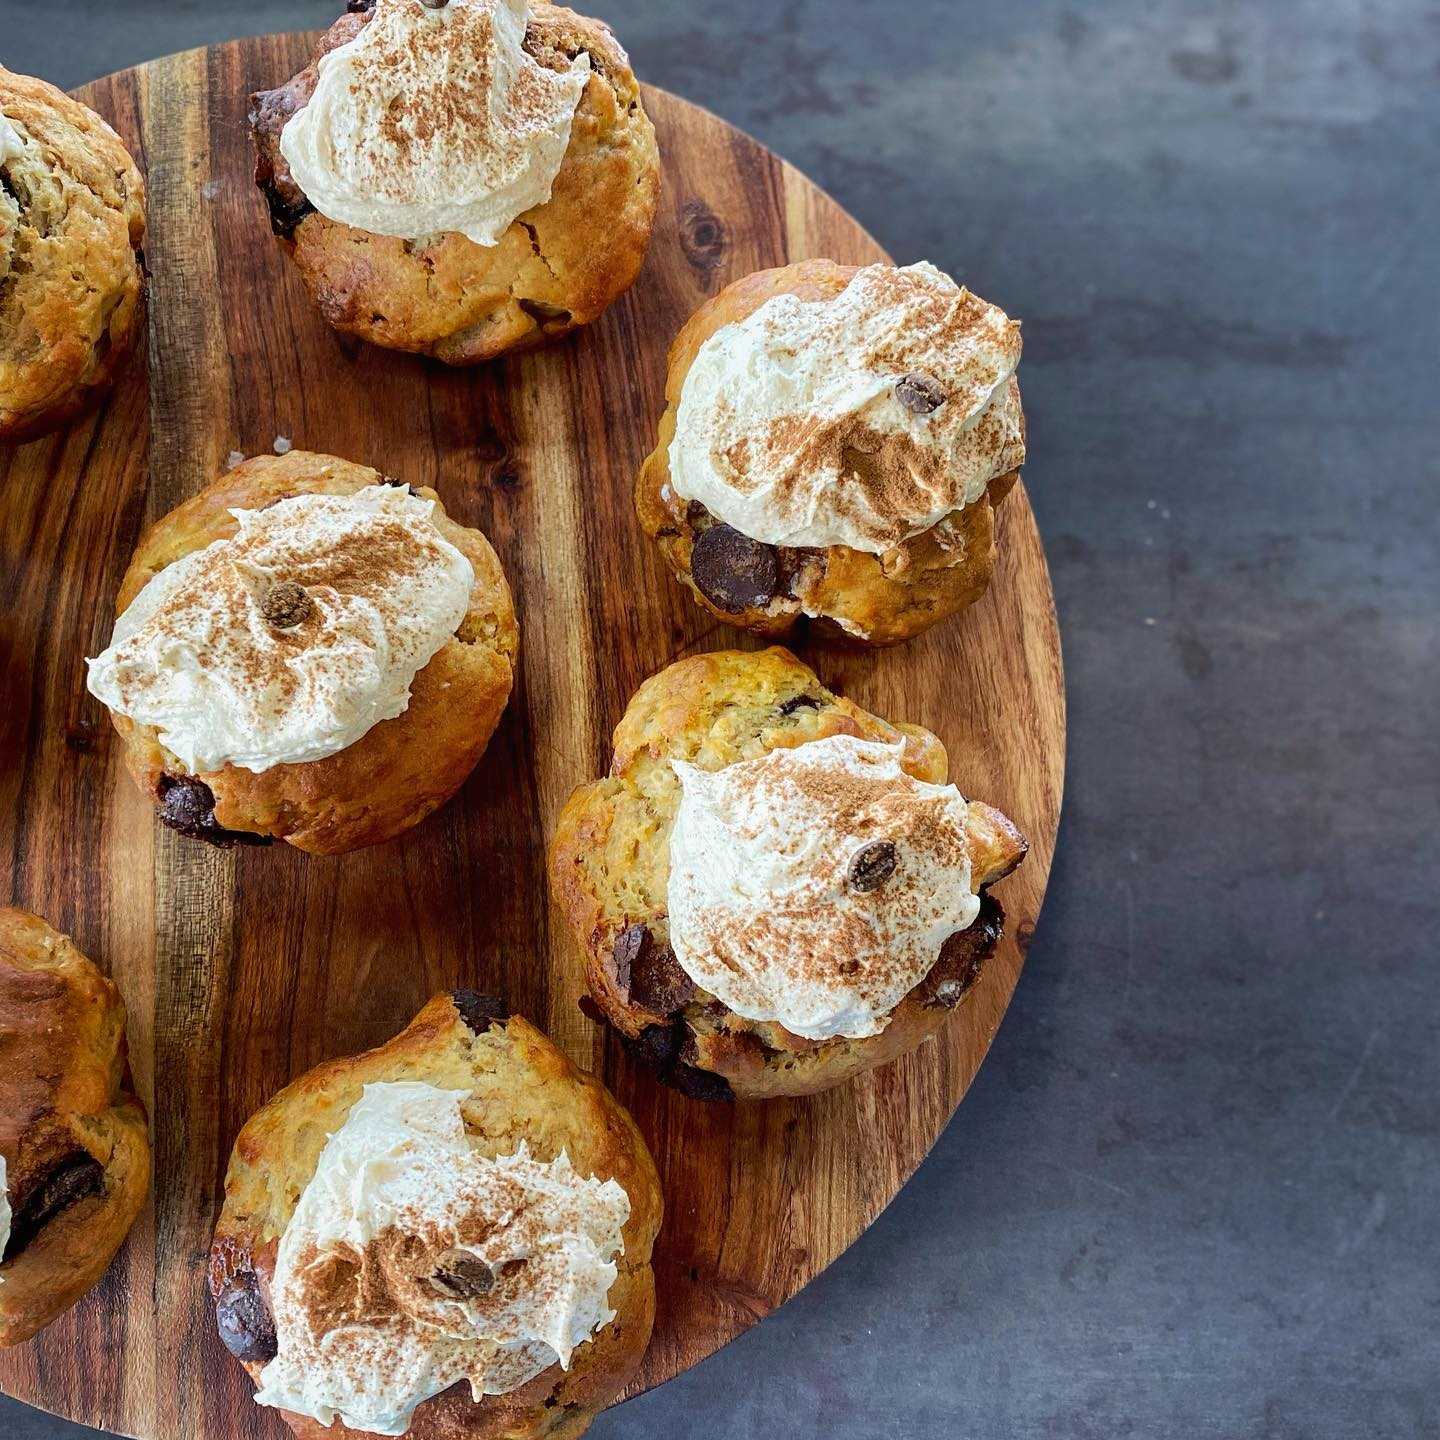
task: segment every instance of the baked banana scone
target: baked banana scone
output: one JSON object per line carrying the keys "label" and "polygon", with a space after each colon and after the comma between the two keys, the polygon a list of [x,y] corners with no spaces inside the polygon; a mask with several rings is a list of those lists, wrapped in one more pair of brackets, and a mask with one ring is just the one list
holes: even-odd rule
{"label": "baked banana scone", "polygon": [[626,55],[605,24],[540,0],[351,0],[349,11],[328,30],[311,64],[283,87],[252,96],[251,123],[257,154],[256,180],[268,202],[273,226],[329,324],[380,346],[430,355],[451,365],[469,365],[556,338],[592,321],[633,283],[643,263],[658,204],[660,169],[655,137]]}
{"label": "baked banana scone", "polygon": [[41,919],[17,908],[0,908],[0,1348],[23,1343],[73,1305],[101,1279],[143,1207],[150,1186],[151,1158],[146,1115],[131,1089],[126,1054],[126,1011],[118,991],[75,946]]}
{"label": "baked banana scone", "polygon": [[518,636],[511,595],[498,559],[482,533],[451,521],[433,490],[415,488],[336,457],[294,451],[246,461],[155,524],[143,537],[121,585],[113,642],[90,666],[89,688],[109,709],[133,776],[155,798],[159,819],[184,834],[219,845],[285,842],[312,853],[334,854],[382,842],[410,829],[455,793],[483,754],[510,695]]}
{"label": "baked banana scone", "polygon": [[144,185],[121,139],[96,113],[46,82],[0,68],[0,336],[0,440],[21,441],[48,433],[83,411],[107,390],[131,353],[143,318]]}
{"label": "baked banana scone", "polygon": [[234,1145],[208,1277],[222,1340],[258,1383],[257,1403],[277,1408],[300,1440],[373,1433],[438,1440],[574,1440],[621,1391],[646,1351],[655,1312],[651,1256],[663,1209],[654,1165],[634,1122],[597,1080],[575,1068],[543,1034],[487,996],[461,990],[432,1000],[406,1030],[379,1050],[321,1065],[279,1093],[245,1125]]}
{"label": "baked banana scone", "polygon": [[987,889],[1023,861],[1028,844],[1005,815],[947,786],[947,755],[938,738],[917,726],[889,724],[825,689],[813,672],[785,650],[720,652],[679,661],[641,686],[618,727],[610,776],[576,791],[560,815],[550,857],[552,892],[584,951],[590,997],[635,1055],[657,1067],[661,1078],[698,1099],[812,1094],[907,1052],[933,1033],[969,992],[1001,935],[1004,914]]}
{"label": "baked banana scone", "polygon": [[1025,429],[1015,372],[1021,348],[1018,324],[928,264],[855,268],[817,259],[751,275],[722,290],[692,317],[672,344],[659,443],[642,467],[637,486],[638,517],[677,575],[713,614],[756,633],[779,638],[807,619],[832,638],[874,646],[902,642],[973,603],[988,587],[996,561],[996,508],[1013,486],[1025,457]]}

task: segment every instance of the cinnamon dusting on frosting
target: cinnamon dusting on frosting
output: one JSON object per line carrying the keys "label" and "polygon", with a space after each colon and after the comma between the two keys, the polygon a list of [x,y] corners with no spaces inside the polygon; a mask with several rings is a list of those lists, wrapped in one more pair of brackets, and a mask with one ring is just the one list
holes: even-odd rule
{"label": "cinnamon dusting on frosting", "polygon": [[[899,763],[903,747],[838,735],[709,772],[675,761],[684,794],[672,832],[668,892],[671,945],[681,965],[696,983],[746,1019],[778,1022],[803,1038],[862,1037],[882,1030],[896,1004],[930,971],[948,937],[973,923],[980,903],[973,893],[963,798],[955,787],[926,784],[905,774]],[[866,884],[854,884],[857,863],[867,870]]]}
{"label": "cinnamon dusting on frosting", "polygon": [[1018,324],[926,263],[901,269],[879,264],[860,270],[841,294],[828,301],[803,301],[788,293],[773,297],[743,321],[720,330],[700,348],[683,385],[670,457],[671,484],[678,496],[700,501],[713,515],[755,540],[794,547],[842,546],[882,554],[979,498],[990,481],[1019,467],[1024,459],[1023,423],[1014,372],[1022,350]]}
{"label": "cinnamon dusting on frosting", "polygon": [[321,58],[315,92],[283,129],[280,148],[296,182],[312,205],[332,219],[380,234],[416,239],[455,230],[480,244],[493,245],[520,213],[548,199],[569,141],[572,120],[590,71],[589,56],[581,55],[563,72],[542,65],[523,49],[530,6],[523,0],[455,0],[436,10],[418,0],[380,0],[356,38]]}
{"label": "cinnamon dusting on frosting", "polygon": [[[380,1434],[404,1434],[419,1403],[464,1379],[476,1397],[513,1391],[556,1362],[568,1368],[572,1350],[614,1316],[605,1304],[630,1205],[621,1186],[577,1176],[564,1154],[549,1163],[532,1159],[523,1143],[515,1154],[491,1159],[469,1147],[459,1107],[465,1096],[416,1082],[369,1085],[340,1131],[332,1137],[280,1243],[273,1292],[279,1351],[263,1372],[257,1402]],[[436,1278],[471,1268],[490,1277],[489,1285],[436,1285]]]}

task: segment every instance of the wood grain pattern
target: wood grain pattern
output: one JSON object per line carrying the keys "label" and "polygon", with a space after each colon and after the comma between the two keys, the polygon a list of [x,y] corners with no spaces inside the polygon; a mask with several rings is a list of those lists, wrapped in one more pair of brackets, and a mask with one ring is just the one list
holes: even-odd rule
{"label": "wood grain pattern", "polygon": [[[704,616],[670,579],[633,521],[630,488],[660,412],[668,340],[696,304],[745,271],[812,255],[860,264],[882,256],[872,239],[797,172],[718,120],[659,91],[647,94],[666,160],[666,191],[651,256],[636,290],[590,330],[556,349],[471,372],[456,372],[340,339],[323,324],[275,246],[251,179],[244,97],[288,77],[308,55],[308,37],[282,35],[186,53],[99,81],[82,94],[127,136],[150,180],[149,426],[142,358],[104,410],[65,434],[0,456],[0,755],[0,855],[9,860],[8,900],[41,911],[116,975],[130,1003],[134,1068],[155,1120],[156,1198],[102,1287],[31,1345],[0,1357],[0,1387],[77,1420],[153,1440],[218,1440],[286,1435],[215,1340],[201,1275],[229,1146],[242,1121],[273,1091],[321,1059],[371,1046],[398,1031],[432,992],[465,983],[505,993],[631,1106],[659,1161],[669,1209],[658,1257],[661,1314],[637,1392],[694,1364],[792,1295],[862,1232],[923,1158],[975,1074],[1009,1000],[1043,895],[1055,838],[1063,770],[1063,684],[1052,600],[1041,545],[1022,490],[1002,510],[1000,568],[989,596],[966,617],[879,657],[820,651],[806,655],[828,682],[884,715],[926,723],[946,740],[961,789],[1004,807],[1035,841],[1028,864],[999,891],[1011,917],[1008,937],[978,990],[939,1040],[890,1068],[816,1100],[709,1108],[657,1087],[577,1010],[581,970],[544,894],[543,849],[549,823],[569,790],[609,764],[609,733],[642,678],[685,652],[750,643]],[[121,772],[102,709],[85,695],[82,657],[105,644],[119,577],[142,524],[202,487],[232,451],[265,452],[279,435],[438,488],[455,518],[485,530],[507,566],[522,622],[522,667],[514,700],[484,762],[456,800],[401,842],[340,859],[309,859],[284,847],[220,854],[160,831]]]}

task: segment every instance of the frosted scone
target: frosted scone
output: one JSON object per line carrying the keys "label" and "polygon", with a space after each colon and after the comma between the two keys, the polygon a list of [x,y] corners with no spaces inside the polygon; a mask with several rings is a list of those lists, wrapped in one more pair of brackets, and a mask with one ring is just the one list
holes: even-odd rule
{"label": "frosted scone", "polygon": [[625,53],[604,24],[540,0],[354,0],[326,34],[309,66],[281,88],[252,96],[251,124],[258,157],[256,179],[269,204],[272,224],[329,324],[377,344],[465,366],[554,338],[592,321],[634,282],[645,256],[658,200],[660,172],[654,133]]}
{"label": "frosted scone", "polygon": [[131,1089],[126,1056],[126,1009],[116,989],[72,943],[39,918],[19,909],[0,908],[0,1347],[23,1343],[79,1300],[101,1279],[141,1211],[149,1188],[151,1163],[146,1115]]}
{"label": "frosted scone", "polygon": [[1028,845],[1005,815],[948,785],[946,752],[936,737],[914,725],[891,725],[828,691],[808,668],[782,649],[754,653],[722,652],[683,660],[644,683],[615,732],[611,775],[576,791],[560,816],[550,858],[552,891],[584,951],[590,997],[638,1057],[656,1066],[663,1079],[698,1099],[813,1094],[904,1053],[932,1034],[969,992],[1002,933],[1003,913],[986,888],[1014,870]]}
{"label": "frosted scone", "polygon": [[46,82],[0,68],[0,440],[22,441],[50,432],[84,410],[107,390],[133,350],[143,315],[144,186],[138,171],[119,136],[94,112]]}
{"label": "frosted scone", "polygon": [[677,575],[715,615],[757,633],[780,637],[806,617],[837,637],[874,646],[901,642],[973,603],[988,587],[996,557],[995,509],[1012,487],[1025,457],[1025,429],[1015,372],[1021,352],[1019,325],[930,265],[853,267],[810,261],[748,276],[723,290],[692,317],[672,345],[659,443],[642,468],[637,487],[638,516]]}
{"label": "frosted scone", "polygon": [[184,834],[219,845],[285,842],[312,853],[339,853],[391,839],[419,822],[458,790],[483,753],[510,695],[518,636],[510,592],[497,557],[482,533],[451,521],[436,495],[335,457],[295,451],[243,463],[147,531],[121,585],[112,644],[90,664],[89,690],[108,706],[134,777],[155,799],[160,820]]}
{"label": "frosted scone", "polygon": [[544,1035],[488,997],[460,991],[433,999],[403,1033],[377,1050],[323,1065],[286,1087],[245,1125],[234,1146],[211,1256],[210,1283],[221,1339],[257,1382],[257,1404],[277,1408],[300,1440],[351,1434],[410,1435],[424,1440],[574,1440],[623,1389],[644,1354],[654,1317],[653,1244],[662,1215],[654,1164],[630,1117],[595,1079],[576,1069]]}

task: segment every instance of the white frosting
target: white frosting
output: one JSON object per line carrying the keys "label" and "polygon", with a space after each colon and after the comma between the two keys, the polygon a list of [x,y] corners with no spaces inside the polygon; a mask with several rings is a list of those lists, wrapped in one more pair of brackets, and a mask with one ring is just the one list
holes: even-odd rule
{"label": "white frosting", "polygon": [[320,58],[314,96],[284,125],[279,146],[297,184],[319,212],[334,220],[377,234],[415,239],[456,231],[480,245],[494,245],[520,214],[548,200],[569,143],[574,115],[591,70],[589,55],[579,55],[565,72],[550,71],[522,49],[530,10],[526,0],[455,0],[435,11],[416,0],[378,0],[371,18],[355,39]]}
{"label": "white frosting", "polygon": [[[110,647],[90,663],[89,689],[112,710],[157,730],[161,743],[193,773],[206,774],[230,763],[258,773],[278,764],[309,762],[339,752],[408,707],[413,679],[456,631],[467,611],[475,574],[467,557],[440,534],[433,521],[433,503],[397,487],[375,484],[348,496],[306,494],[255,511],[235,510],[239,532],[178,560],[153,577],[117,621]],[[314,605],[312,615],[299,626],[277,630],[262,611],[273,582],[292,581],[304,587]]]}
{"label": "white frosting", "polygon": [[[533,1160],[524,1144],[512,1155],[491,1159],[470,1148],[460,1108],[468,1093],[407,1082],[368,1085],[340,1130],[331,1137],[280,1241],[271,1293],[279,1351],[260,1376],[257,1403],[383,1435],[405,1434],[418,1404],[467,1378],[474,1396],[509,1393],[557,1362],[568,1370],[573,1350],[615,1317],[606,1303],[631,1206],[620,1184],[579,1177],[564,1152],[553,1163]],[[459,1252],[484,1262],[496,1278],[490,1292],[467,1300],[449,1298],[430,1283],[438,1258]]]}
{"label": "white frosting", "polygon": [[[902,746],[836,735],[708,772],[675,760],[683,794],[671,835],[668,892],[670,942],[677,961],[697,984],[745,1019],[777,1022],[796,1035],[815,1040],[875,1035],[883,1029],[894,1007],[933,967],[947,938],[971,925],[979,914],[965,832],[966,803],[956,788],[917,781],[901,770]],[[887,840],[896,847],[894,874],[875,889],[861,892],[851,881],[851,866],[862,849]]]}
{"label": "white frosting", "polygon": [[0,1260],[2,1260],[10,1238],[12,1219],[12,1210],[8,1194],[7,1163],[4,1156],[0,1153]]}
{"label": "white frosting", "polygon": [[[743,321],[724,327],[703,344],[685,376],[669,458],[670,484],[680,497],[701,502],[713,515],[754,540],[792,547],[844,546],[879,555],[979,498],[990,481],[1018,467],[1024,460],[1023,423],[1015,371],[1020,355],[1019,327],[1001,311],[973,296],[928,262],[901,269],[878,264],[859,270],[845,290],[832,300],[806,301],[785,293],[769,299]],[[947,398],[932,414],[917,414],[897,397],[897,382],[917,372],[937,382]]]}

